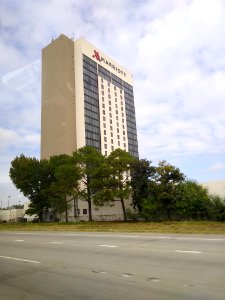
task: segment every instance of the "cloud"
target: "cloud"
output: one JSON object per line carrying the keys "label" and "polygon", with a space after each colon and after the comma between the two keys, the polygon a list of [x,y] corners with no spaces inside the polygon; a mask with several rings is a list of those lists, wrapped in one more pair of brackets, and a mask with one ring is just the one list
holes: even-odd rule
{"label": "cloud", "polygon": [[214,163],[210,168],[209,171],[212,172],[217,172],[223,170],[225,170],[225,163],[217,162],[218,163]]}

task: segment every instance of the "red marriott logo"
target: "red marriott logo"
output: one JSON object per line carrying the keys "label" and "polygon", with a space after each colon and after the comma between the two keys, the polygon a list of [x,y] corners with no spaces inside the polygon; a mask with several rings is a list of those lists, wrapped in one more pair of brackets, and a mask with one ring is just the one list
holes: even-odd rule
{"label": "red marriott logo", "polygon": [[100,55],[98,51],[94,50],[94,55],[93,53],[92,57],[98,59],[96,60],[101,61]]}

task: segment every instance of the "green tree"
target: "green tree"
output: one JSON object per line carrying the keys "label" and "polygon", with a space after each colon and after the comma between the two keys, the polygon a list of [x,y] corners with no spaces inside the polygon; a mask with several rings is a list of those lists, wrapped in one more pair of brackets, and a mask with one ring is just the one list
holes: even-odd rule
{"label": "green tree", "polygon": [[99,187],[100,191],[98,193],[95,198],[95,202],[99,205],[103,205],[108,204],[112,205],[116,201],[120,201],[121,203],[124,219],[125,222],[127,219],[126,210],[124,200],[130,197],[131,192],[130,173],[130,169],[131,165],[134,160],[134,158],[127,152],[118,148],[112,152],[106,159],[106,164],[103,165],[101,171],[102,177],[100,181],[98,181],[100,185]]}
{"label": "green tree", "polygon": [[140,214],[143,210],[143,205],[144,201],[148,198],[150,193],[151,193],[152,187],[152,181],[156,171],[154,166],[150,166],[152,162],[147,160],[148,159],[136,159],[132,162],[131,167],[131,176],[132,198],[132,204],[134,208],[138,210]]}
{"label": "green tree", "polygon": [[218,195],[210,195],[210,200],[211,204],[210,209],[210,217],[212,220],[219,221],[225,221],[225,198]]}
{"label": "green tree", "polygon": [[165,161],[160,161],[158,165],[156,168],[155,183],[153,192],[154,196],[154,199],[157,199],[158,206],[159,210],[161,210],[163,214],[167,215],[167,219],[171,220],[171,212],[175,209],[174,205],[174,201],[176,194],[176,188],[179,183],[183,181],[184,181],[185,177],[183,173],[181,173],[179,169],[174,166],[171,165]]}
{"label": "green tree", "polygon": [[16,188],[20,190],[26,198],[27,197],[30,201],[29,209],[25,212],[30,215],[37,214],[41,222],[43,221],[43,217],[44,211],[48,210],[50,206],[49,197],[49,188],[51,184],[51,178],[49,175],[49,170],[48,161],[44,160],[39,161],[38,159],[34,158],[26,157],[22,154],[21,156],[15,158],[11,163],[9,174],[12,181]]}
{"label": "green tree", "polygon": [[94,148],[89,146],[85,146],[77,150],[73,155],[73,161],[78,168],[80,176],[80,180],[79,185],[76,186],[74,194],[78,199],[88,202],[88,209],[89,221],[92,221],[92,203],[95,196],[98,191],[98,174],[99,174],[98,170],[104,161],[104,157],[98,150]]}
{"label": "green tree", "polygon": [[205,219],[209,217],[211,203],[210,202],[210,197],[206,188],[199,184],[195,181],[189,180],[187,180],[177,185],[176,191],[175,202],[175,208],[177,212],[177,214],[181,216],[183,218],[192,219]]}
{"label": "green tree", "polygon": [[49,161],[49,165],[51,170],[52,178],[53,178],[51,188],[51,205],[56,212],[61,213],[65,212],[65,217],[67,223],[68,221],[68,209],[71,207],[70,202],[74,199],[75,191],[79,185],[80,175],[78,167],[74,164],[73,159],[70,155],[63,154],[62,155],[52,156]]}

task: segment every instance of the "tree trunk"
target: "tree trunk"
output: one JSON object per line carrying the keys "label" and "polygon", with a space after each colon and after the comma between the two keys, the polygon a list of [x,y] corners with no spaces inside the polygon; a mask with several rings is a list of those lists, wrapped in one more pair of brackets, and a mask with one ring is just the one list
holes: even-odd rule
{"label": "tree trunk", "polygon": [[170,210],[171,209],[167,208],[167,212],[168,220],[171,221],[171,217]]}
{"label": "tree trunk", "polygon": [[89,221],[92,221],[92,210],[91,201],[89,198],[88,203],[88,211],[89,217]]}
{"label": "tree trunk", "polygon": [[120,198],[120,199],[122,206],[123,213],[124,219],[124,221],[127,221],[127,218],[125,206],[123,197]]}
{"label": "tree trunk", "polygon": [[66,207],[65,208],[65,221],[68,222],[68,210],[66,197],[65,195],[65,199],[64,199]]}
{"label": "tree trunk", "polygon": [[43,220],[43,212],[41,212],[38,214],[39,219],[39,223],[40,221],[42,224]]}

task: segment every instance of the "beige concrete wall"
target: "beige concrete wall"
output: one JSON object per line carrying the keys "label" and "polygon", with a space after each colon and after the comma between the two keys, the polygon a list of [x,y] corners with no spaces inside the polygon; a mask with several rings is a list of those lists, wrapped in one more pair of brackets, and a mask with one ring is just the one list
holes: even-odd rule
{"label": "beige concrete wall", "polygon": [[50,156],[64,153],[71,154],[76,148],[76,135],[75,112],[75,101],[74,78],[74,42],[63,35],[42,50],[42,98],[41,143],[41,158],[49,158]]}
{"label": "beige concrete wall", "polygon": [[201,183],[203,187],[205,187],[207,188],[209,193],[213,195],[218,195],[225,198],[225,180],[219,180],[217,181],[210,181]]}
{"label": "beige concrete wall", "polygon": [[[116,201],[115,200],[114,205],[110,206],[98,207],[92,204],[92,217],[94,221],[108,221],[112,220],[116,221],[123,220],[123,216],[121,203],[120,201]],[[68,212],[68,220],[71,221],[79,221],[83,220],[84,221],[88,221],[88,206],[87,202],[83,201],[78,201],[78,208],[80,209],[80,213],[78,218],[74,217],[74,209],[72,205],[71,209]],[[131,200],[124,200],[126,209],[130,209],[132,210],[131,204]],[[64,213],[61,217],[61,221],[65,221],[65,215]],[[84,214],[82,210],[87,209],[87,214]]]}

